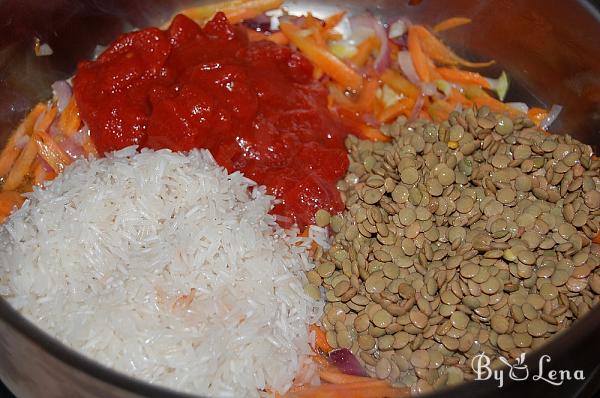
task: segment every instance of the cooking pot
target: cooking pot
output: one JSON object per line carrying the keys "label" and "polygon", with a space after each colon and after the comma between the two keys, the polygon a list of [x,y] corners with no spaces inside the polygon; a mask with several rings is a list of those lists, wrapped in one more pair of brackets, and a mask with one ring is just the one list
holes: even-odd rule
{"label": "cooking pot", "polygon": [[[565,108],[552,128],[553,132],[570,135],[593,146],[595,153],[600,153],[600,16],[597,3],[571,0],[450,0],[399,0],[343,1],[302,0],[285,3],[291,13],[311,10],[318,16],[330,14],[342,7],[356,13],[368,11],[390,22],[402,14],[414,21],[431,25],[451,16],[466,16],[474,19],[471,24],[443,34],[444,40],[459,53],[484,60],[492,58],[499,62],[488,73],[494,75],[505,69],[514,81],[507,100],[545,106],[560,104]],[[77,61],[91,57],[96,46],[108,44],[120,33],[138,27],[163,24],[177,10],[200,2],[181,0],[146,1],[140,0],[49,0],[42,2],[31,0],[0,0],[0,148],[21,117],[37,102],[50,97],[50,84],[73,74]],[[0,298],[0,379],[19,398],[38,397],[147,397],[176,398],[191,397],[129,378],[89,360],[51,337],[22,317]],[[483,397],[508,396],[589,397],[600,387],[600,308],[594,308],[565,332],[556,336],[538,350],[527,355],[525,362],[512,376],[504,371],[503,387],[495,378],[472,381],[435,393],[430,397]],[[36,57],[33,49],[36,42],[49,44],[52,55]],[[552,370],[562,371],[561,376],[571,375],[571,380],[548,382]],[[526,380],[513,380],[522,377],[525,365],[530,375]],[[584,380],[574,380],[576,370],[583,376]]]}

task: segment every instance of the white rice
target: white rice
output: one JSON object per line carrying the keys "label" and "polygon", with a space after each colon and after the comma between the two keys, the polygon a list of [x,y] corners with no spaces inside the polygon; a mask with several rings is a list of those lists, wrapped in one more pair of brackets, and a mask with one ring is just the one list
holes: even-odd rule
{"label": "white rice", "polygon": [[[0,229],[0,294],[32,321],[67,344],[108,366],[150,382],[192,393],[226,397],[257,396],[263,388],[285,393],[300,370],[309,381],[316,373],[311,364],[308,325],[318,320],[322,312],[322,303],[316,303],[303,293],[304,271],[311,268],[304,246],[289,245],[289,241],[297,242],[299,238],[286,236],[268,213],[274,199],[239,173],[229,174],[216,164],[208,151],[194,151],[186,155],[165,150],[136,152],[133,146],[98,160],[78,160],[44,189],[36,189],[20,210],[16,211]],[[189,305],[177,297],[190,294],[193,288],[196,293]]]}

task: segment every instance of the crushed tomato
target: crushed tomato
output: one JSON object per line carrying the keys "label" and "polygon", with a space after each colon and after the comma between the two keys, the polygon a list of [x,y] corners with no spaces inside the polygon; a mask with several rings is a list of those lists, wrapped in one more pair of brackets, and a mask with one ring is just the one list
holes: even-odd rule
{"label": "crushed tomato", "polygon": [[231,171],[238,170],[259,183],[267,186],[269,192],[281,200],[272,212],[285,217],[279,220],[285,227],[295,223],[302,228],[312,223],[317,209],[324,208],[334,213],[343,211],[343,205],[335,184],[346,172],[348,161],[344,143],[345,133],[338,119],[328,109],[326,87],[313,79],[313,68],[310,62],[295,50],[267,41],[250,42],[243,29],[229,24],[224,14],[219,13],[202,28],[184,15],[177,15],[167,30],[151,28],[123,35],[114,42],[95,60],[80,63],[74,79],[74,92],[82,119],[89,125],[91,136],[100,154],[133,145],[156,149],[167,148],[177,151],[205,148],[210,150],[217,162]]}

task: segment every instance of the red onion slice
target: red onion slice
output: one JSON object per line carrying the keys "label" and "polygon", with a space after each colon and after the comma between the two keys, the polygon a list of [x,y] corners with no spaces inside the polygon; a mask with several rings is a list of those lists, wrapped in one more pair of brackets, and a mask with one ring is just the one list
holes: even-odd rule
{"label": "red onion slice", "polygon": [[552,106],[547,117],[543,119],[540,123],[539,127],[543,130],[547,130],[550,126],[556,119],[562,110],[562,106],[558,105],[552,105]]}
{"label": "red onion slice", "polygon": [[345,348],[344,348],[334,350],[329,353],[329,359],[342,373],[350,375],[361,376],[366,377],[367,373],[358,360],[351,351]]}
{"label": "red onion slice", "polygon": [[53,83],[51,87],[53,91],[54,96],[57,100],[57,105],[59,112],[63,112],[65,108],[70,100],[72,94],[72,90],[70,85],[64,80],[60,80]]}
{"label": "red onion slice", "polygon": [[510,102],[505,104],[513,108],[522,113],[527,113],[529,109],[528,105],[522,102]]}
{"label": "red onion slice", "polygon": [[414,106],[411,112],[409,119],[412,120],[416,120],[418,117],[424,105],[425,100],[425,96],[421,93],[417,98]]}
{"label": "red onion slice", "polygon": [[390,61],[390,54],[391,50],[389,45],[387,32],[381,21],[369,14],[365,14],[351,18],[350,23],[352,34],[352,39],[358,42],[363,40],[374,33],[379,41],[380,43],[380,49],[378,54],[374,63],[374,68],[378,73],[382,73],[389,65]]}
{"label": "red onion slice", "polygon": [[408,51],[400,51],[398,54],[398,63],[402,72],[411,83],[418,85],[420,85],[421,80],[418,76],[410,55]]}

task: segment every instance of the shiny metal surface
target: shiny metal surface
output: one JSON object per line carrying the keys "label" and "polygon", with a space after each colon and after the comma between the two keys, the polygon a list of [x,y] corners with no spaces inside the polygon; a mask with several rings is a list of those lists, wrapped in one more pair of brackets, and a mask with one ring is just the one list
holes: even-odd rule
{"label": "shiny metal surface", "polygon": [[[555,128],[556,132],[571,134],[600,150],[600,17],[597,10],[588,2],[561,0],[531,0],[521,1],[499,0],[423,0],[321,1],[289,1],[287,7],[292,11],[314,10],[317,15],[328,14],[341,7],[358,13],[366,9],[390,21],[400,15],[406,15],[415,21],[432,24],[447,17],[459,15],[473,18],[472,25],[444,34],[444,39],[459,52],[484,59],[495,58],[499,63],[490,73],[506,69],[515,81],[509,99],[544,105],[559,103],[566,108]],[[121,31],[161,23],[176,10],[194,2],[181,0],[150,1],[146,0],[50,0],[43,2],[32,0],[0,0],[0,145],[25,112],[36,102],[50,96],[49,86],[53,81],[71,76],[78,60],[90,57],[96,44],[107,44]],[[127,378],[86,359],[57,342],[25,320],[0,299],[0,377],[18,397],[186,397]],[[542,381],[516,382],[505,380],[506,386],[499,390],[494,380],[468,383],[435,395],[439,397],[538,396],[589,396],[597,385],[600,362],[600,345],[596,342],[600,329],[600,308],[596,308],[565,333],[555,338],[540,351],[529,355],[527,363],[532,375],[538,373],[536,366],[541,355],[549,354],[553,361],[543,369],[583,369],[589,383],[567,382],[558,388]],[[33,44],[35,37],[53,47],[54,55],[47,57],[34,57]]]}

